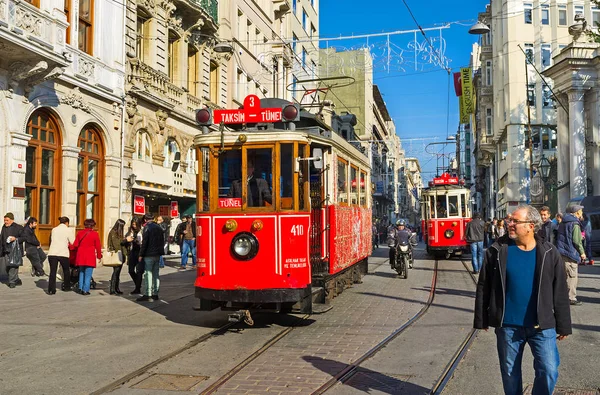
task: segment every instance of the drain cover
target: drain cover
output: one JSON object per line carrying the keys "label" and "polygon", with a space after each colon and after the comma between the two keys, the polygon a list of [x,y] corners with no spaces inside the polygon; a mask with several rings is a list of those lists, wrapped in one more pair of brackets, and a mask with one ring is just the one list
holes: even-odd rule
{"label": "drain cover", "polygon": [[[577,389],[573,388],[555,387],[554,395],[598,395],[600,392],[600,390],[596,389]],[[528,384],[523,393],[523,395],[532,395],[532,390],[533,384]]]}
{"label": "drain cover", "polygon": [[377,372],[364,369],[359,369],[356,374],[349,379],[345,384],[364,392],[370,392],[370,390],[378,390],[385,393],[400,393],[401,390],[408,389],[407,386],[412,385],[407,382],[411,376],[409,375],[395,375]]}
{"label": "drain cover", "polygon": [[133,388],[144,389],[178,391],[188,391],[199,383],[208,379],[208,376],[196,376],[172,374],[154,374],[149,377],[134,385]]}

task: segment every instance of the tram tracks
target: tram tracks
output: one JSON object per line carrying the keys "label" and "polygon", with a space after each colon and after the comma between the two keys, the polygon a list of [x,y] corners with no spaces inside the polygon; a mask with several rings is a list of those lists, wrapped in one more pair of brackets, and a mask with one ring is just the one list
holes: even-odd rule
{"label": "tram tracks", "polygon": [[[432,279],[432,283],[427,301],[421,310],[391,334],[341,371],[311,394],[316,395],[323,394],[330,390],[337,385],[346,383],[355,375],[359,372],[360,366],[367,360],[371,358],[424,316],[432,305],[434,300],[437,285],[438,275],[439,260],[436,259],[434,265],[434,273]],[[465,355],[469,347],[473,341],[478,331],[475,329],[471,329],[456,351],[438,379],[430,392],[432,394],[441,394],[447,384],[452,377],[454,372]],[[469,274],[474,283],[477,284],[477,278],[470,271],[465,261],[461,259],[461,262]]]}

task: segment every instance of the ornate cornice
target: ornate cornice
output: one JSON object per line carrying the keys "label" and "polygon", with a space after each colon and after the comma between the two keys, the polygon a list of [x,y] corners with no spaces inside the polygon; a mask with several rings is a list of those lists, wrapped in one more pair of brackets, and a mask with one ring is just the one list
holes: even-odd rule
{"label": "ornate cornice", "polygon": [[76,109],[80,109],[85,112],[90,113],[92,108],[86,103],[84,98],[79,91],[79,87],[75,87],[69,94],[60,97],[60,103],[68,105]]}

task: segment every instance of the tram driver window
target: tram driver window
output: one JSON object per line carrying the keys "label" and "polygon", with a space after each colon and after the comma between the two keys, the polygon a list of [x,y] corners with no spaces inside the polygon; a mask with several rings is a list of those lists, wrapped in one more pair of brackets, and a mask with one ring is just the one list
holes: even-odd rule
{"label": "tram driver window", "polygon": [[219,167],[218,171],[219,177],[219,198],[228,197],[228,191],[230,191],[232,184],[235,180],[241,179],[242,175],[241,170],[242,158],[242,154],[241,150],[229,150],[219,154]]}
{"label": "tram driver window", "polygon": [[436,199],[436,218],[447,218],[446,200],[446,196],[444,195],[442,196],[437,196]]}
{"label": "tram driver window", "polygon": [[[272,154],[271,149],[248,149],[246,161],[246,199],[247,207],[262,207],[272,204]],[[238,198],[242,197],[242,192],[243,186],[241,176],[232,182],[228,193],[228,197]]]}
{"label": "tram driver window", "polygon": [[293,209],[293,188],[294,148],[294,144],[281,144],[280,149],[280,189],[281,209]]}

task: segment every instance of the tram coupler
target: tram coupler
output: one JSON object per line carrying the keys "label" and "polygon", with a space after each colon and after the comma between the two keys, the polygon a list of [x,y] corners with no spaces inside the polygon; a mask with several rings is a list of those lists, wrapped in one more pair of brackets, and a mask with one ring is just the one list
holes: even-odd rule
{"label": "tram coupler", "polygon": [[239,310],[237,311],[229,314],[228,317],[228,321],[237,323],[243,321],[249,326],[253,326],[254,322],[252,318],[249,310]]}

